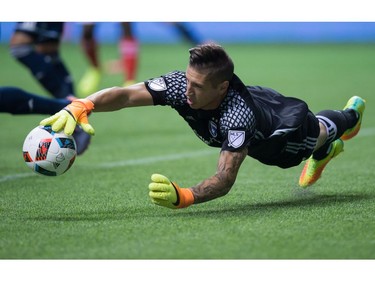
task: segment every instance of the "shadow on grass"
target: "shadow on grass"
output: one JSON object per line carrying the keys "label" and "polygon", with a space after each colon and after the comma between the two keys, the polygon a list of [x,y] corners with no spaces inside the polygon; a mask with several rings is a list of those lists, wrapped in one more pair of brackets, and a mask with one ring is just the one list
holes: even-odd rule
{"label": "shadow on grass", "polygon": [[274,212],[281,209],[290,210],[297,208],[301,209],[304,208],[320,208],[327,207],[339,204],[351,203],[355,202],[371,200],[375,198],[375,194],[318,194],[308,193],[304,194],[300,193],[294,197],[286,200],[274,201],[259,203],[251,203],[233,204],[214,209],[198,210],[175,214],[181,216],[191,215],[205,217],[213,215],[216,217],[221,216],[242,216],[244,215],[249,216],[253,214],[266,213]]}
{"label": "shadow on grass", "polygon": [[205,218],[213,216],[215,218],[231,216],[250,216],[255,214],[270,213],[275,212],[281,209],[308,208],[312,207],[317,208],[325,207],[340,204],[371,200],[375,198],[374,194],[318,194],[308,193],[304,194],[300,193],[293,198],[286,200],[257,203],[250,203],[234,204],[218,206],[216,204],[215,209],[209,207],[202,209],[197,206],[182,210],[171,210],[155,206],[140,208],[135,208],[123,207],[125,208],[86,211],[57,213],[48,215],[43,215],[29,216],[25,218],[26,220],[39,221],[62,222],[72,222],[85,221],[89,222],[135,220],[154,217],[159,218],[184,217]]}

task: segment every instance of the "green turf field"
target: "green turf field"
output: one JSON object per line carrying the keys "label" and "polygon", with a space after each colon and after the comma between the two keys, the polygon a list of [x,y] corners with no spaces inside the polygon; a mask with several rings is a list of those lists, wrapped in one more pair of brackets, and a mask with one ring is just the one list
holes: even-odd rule
{"label": "green turf field", "polygon": [[[236,67],[235,72],[248,84],[272,87],[284,94],[301,98],[307,101],[314,112],[324,109],[341,109],[352,95],[360,95],[368,101],[360,135],[345,144],[345,151],[329,164],[320,182],[304,191],[297,184],[302,165],[288,170],[265,166],[250,158],[246,159],[239,173],[236,184],[228,195],[217,200],[180,210],[171,210],[153,205],[148,198],[148,183],[152,173],[161,173],[185,187],[191,186],[212,175],[215,171],[219,150],[207,146],[194,135],[182,119],[172,109],[161,107],[134,108],[117,112],[92,114],[90,120],[96,131],[88,151],[77,159],[71,169],[64,175],[54,178],[35,175],[24,164],[22,156],[22,144],[26,135],[45,115],[14,116],[0,112],[0,259],[375,259],[375,203],[374,156],[375,112],[374,101],[375,45],[224,45],[234,60]],[[188,59],[187,45],[142,45],[138,80],[144,80],[176,69],[184,70]],[[47,95],[32,78],[26,69],[9,57],[6,45],[0,45],[0,85],[18,86],[41,95]],[[78,45],[62,45],[62,54],[76,82],[83,73],[86,63]],[[117,45],[101,46],[102,61],[117,59]],[[121,74],[104,76],[102,88],[122,84]]]}

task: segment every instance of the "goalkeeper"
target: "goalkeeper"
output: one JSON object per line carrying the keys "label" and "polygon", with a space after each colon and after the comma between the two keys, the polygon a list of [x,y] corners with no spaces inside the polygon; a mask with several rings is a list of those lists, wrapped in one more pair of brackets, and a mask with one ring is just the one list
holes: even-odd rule
{"label": "goalkeeper", "polygon": [[258,86],[246,86],[234,73],[234,66],[232,60],[221,46],[210,43],[197,46],[189,50],[190,55],[186,72],[174,71],[159,77],[127,87],[115,87],[102,90],[83,99],[74,101],[64,109],[49,118],[42,120],[41,125],[51,125],[54,131],[64,130],[68,134],[72,134],[77,123],[87,132],[94,135],[94,129],[88,122],[87,115],[92,111],[99,112],[114,111],[129,107],[159,105],[172,107],[188,124],[197,136],[209,146],[221,148],[215,174],[192,187],[182,188],[165,176],[158,174],[152,175],[149,187],[149,195],[153,203],[170,208],[181,208],[215,199],[227,194],[234,184],[241,165],[247,155],[267,165],[273,165],[284,169],[298,165],[306,159],[305,165],[299,178],[300,187],[306,187],[315,183],[320,177],[328,162],[343,150],[343,140],[349,140],[357,134],[360,128],[365,107],[365,101],[357,96],[352,96],[342,110],[323,110],[315,115],[309,109],[306,103],[299,99],[285,96],[272,89]]}

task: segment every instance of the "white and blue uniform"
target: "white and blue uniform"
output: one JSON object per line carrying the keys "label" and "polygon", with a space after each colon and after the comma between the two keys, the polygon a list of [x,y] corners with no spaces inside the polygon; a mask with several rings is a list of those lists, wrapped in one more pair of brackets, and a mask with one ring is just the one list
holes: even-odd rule
{"label": "white and blue uniform", "polygon": [[[18,22],[15,29],[15,34],[25,34],[29,37],[31,42],[18,42],[10,45],[10,52],[12,56],[29,69],[34,78],[53,96],[56,98],[64,98],[75,95],[73,82],[69,71],[59,53],[59,43],[62,39],[64,28],[64,22]],[[48,51],[41,51],[34,47],[37,45],[53,45],[53,48],[48,48]]]}
{"label": "white and blue uniform", "polygon": [[23,32],[28,34],[33,37],[36,43],[50,42],[51,41],[60,42],[63,35],[64,22],[18,22],[16,26],[15,31],[19,32]]}

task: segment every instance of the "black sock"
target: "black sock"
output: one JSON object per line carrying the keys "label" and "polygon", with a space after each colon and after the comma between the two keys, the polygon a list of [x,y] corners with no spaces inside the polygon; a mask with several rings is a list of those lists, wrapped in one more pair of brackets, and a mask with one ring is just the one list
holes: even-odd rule
{"label": "black sock", "polygon": [[313,158],[317,160],[321,160],[325,158],[329,153],[331,151],[332,143],[333,142],[327,143],[326,141],[326,143],[313,153]]}
{"label": "black sock", "polygon": [[327,139],[324,145],[323,145],[317,150],[313,154],[313,159],[320,160],[326,157],[330,151],[332,142],[338,139],[343,135],[345,131],[355,126],[359,118],[359,114],[355,110],[351,109],[347,109],[345,110],[324,110],[320,112],[316,115],[320,122],[324,124],[327,129],[328,135]]}
{"label": "black sock", "polygon": [[332,142],[339,138],[343,135],[345,131],[355,126],[358,120],[359,116],[355,110],[351,109],[347,109],[345,110],[323,110],[316,114],[316,116],[319,120],[322,123],[326,126],[328,133],[328,137],[326,142]]}

